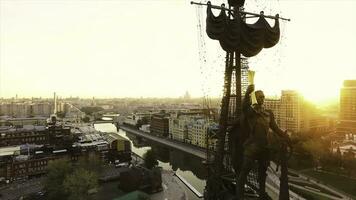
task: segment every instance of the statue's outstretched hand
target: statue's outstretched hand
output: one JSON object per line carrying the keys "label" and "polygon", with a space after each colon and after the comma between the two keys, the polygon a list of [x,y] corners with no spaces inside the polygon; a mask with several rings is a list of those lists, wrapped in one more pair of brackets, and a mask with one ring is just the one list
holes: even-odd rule
{"label": "statue's outstretched hand", "polygon": [[246,91],[246,94],[250,95],[254,90],[255,88],[254,84],[250,84],[252,85],[249,85]]}

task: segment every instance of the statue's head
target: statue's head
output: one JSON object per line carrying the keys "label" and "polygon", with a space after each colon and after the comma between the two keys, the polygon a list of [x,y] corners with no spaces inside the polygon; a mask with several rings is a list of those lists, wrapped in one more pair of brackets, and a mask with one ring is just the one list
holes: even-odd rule
{"label": "statue's head", "polygon": [[255,90],[255,95],[257,103],[260,105],[262,105],[264,102],[265,97],[263,91],[259,90],[257,90],[256,92]]}

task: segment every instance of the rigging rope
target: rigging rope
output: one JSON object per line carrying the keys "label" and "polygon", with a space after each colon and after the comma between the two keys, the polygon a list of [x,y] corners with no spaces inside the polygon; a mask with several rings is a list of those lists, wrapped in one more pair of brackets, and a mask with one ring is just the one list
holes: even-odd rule
{"label": "rigging rope", "polygon": [[222,96],[222,92],[217,92],[216,91],[217,86],[220,86],[222,91],[223,87],[224,59],[223,52],[217,44],[213,41],[207,44],[206,40],[205,25],[206,27],[205,20],[206,15],[205,12],[205,7],[201,6],[196,6],[197,30],[198,48],[200,68],[202,79],[201,85],[204,99],[203,104],[204,108],[210,108],[221,106],[219,101],[214,98],[213,102],[211,97],[218,97],[220,100]]}
{"label": "rigging rope", "polygon": [[[201,85],[203,93],[203,108],[207,108],[208,110],[212,108],[211,101],[209,94],[211,90],[210,85],[206,84],[209,80],[209,76],[207,67],[208,66],[207,61],[207,50],[205,40],[205,33],[204,29],[205,25],[203,18],[203,6],[199,5],[201,6],[196,6],[197,27],[197,33],[199,56],[200,70],[203,77],[202,85]],[[206,116],[209,121],[211,116]]]}

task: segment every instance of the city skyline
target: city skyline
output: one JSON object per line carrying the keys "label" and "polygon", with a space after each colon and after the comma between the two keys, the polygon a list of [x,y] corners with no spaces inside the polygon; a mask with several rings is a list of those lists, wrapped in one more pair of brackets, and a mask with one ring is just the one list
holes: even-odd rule
{"label": "city skyline", "polygon": [[[167,2],[159,1],[73,1],[69,2],[59,1],[14,1],[0,0],[1,14],[0,97],[7,98],[13,97],[17,94],[21,97],[51,97],[54,91],[64,97],[75,96],[90,98],[94,96],[101,98],[130,97],[180,97],[188,90],[192,97],[208,96],[220,97],[222,89],[223,66],[219,62],[223,63],[223,52],[216,52],[219,47],[217,42],[204,38],[209,59],[205,66],[201,67],[197,37],[197,25],[196,8],[184,0]],[[263,89],[267,96],[280,95],[281,89],[297,89],[308,99],[317,102],[339,98],[339,93],[343,80],[356,78],[356,59],[353,55],[356,51],[356,26],[352,21],[356,16],[353,11],[356,7],[356,1],[305,1],[301,5],[299,1],[263,1],[262,6],[255,6],[255,2],[246,1],[246,9],[258,12],[263,9],[267,15],[279,13],[284,17],[292,18],[291,22],[281,22],[281,42],[275,48],[264,50],[254,58],[249,59],[250,68],[256,71],[255,83],[258,89]],[[224,1],[212,1],[217,4]],[[205,7],[201,12],[205,15]]]}

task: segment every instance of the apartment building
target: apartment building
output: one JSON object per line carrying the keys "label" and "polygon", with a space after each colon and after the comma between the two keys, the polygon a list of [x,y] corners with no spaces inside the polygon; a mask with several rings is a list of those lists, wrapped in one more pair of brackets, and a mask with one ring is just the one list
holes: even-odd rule
{"label": "apartment building", "polygon": [[344,135],[350,133],[356,133],[356,80],[345,80],[343,86],[340,91],[340,106],[339,119],[339,123],[337,127],[337,133],[340,135]]}

